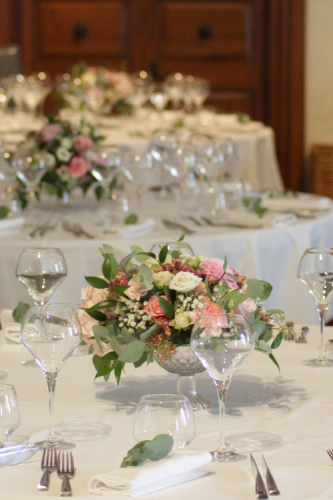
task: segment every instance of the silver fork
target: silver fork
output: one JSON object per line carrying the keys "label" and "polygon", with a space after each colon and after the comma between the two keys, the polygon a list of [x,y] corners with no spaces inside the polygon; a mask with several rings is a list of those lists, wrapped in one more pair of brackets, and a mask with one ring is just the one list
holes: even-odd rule
{"label": "silver fork", "polygon": [[74,461],[72,452],[59,452],[58,456],[57,469],[57,474],[59,478],[63,479],[60,492],[60,496],[72,496],[72,492],[71,488],[70,481],[74,476],[75,474]]}
{"label": "silver fork", "polygon": [[41,479],[37,486],[38,490],[43,491],[48,490],[49,486],[49,475],[57,469],[57,459],[56,448],[44,448],[41,464],[41,468],[43,472]]}
{"label": "silver fork", "polygon": [[327,450],[326,450],[328,454],[332,461],[333,459],[333,450],[331,449]]}

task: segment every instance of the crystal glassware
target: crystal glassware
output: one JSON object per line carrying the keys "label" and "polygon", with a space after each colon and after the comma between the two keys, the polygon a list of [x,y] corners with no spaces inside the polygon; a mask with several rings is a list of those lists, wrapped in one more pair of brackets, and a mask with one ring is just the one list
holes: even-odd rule
{"label": "crystal glassware", "polygon": [[317,359],[307,360],[302,363],[308,366],[321,367],[326,367],[333,366],[333,360],[329,359],[325,350],[325,344],[324,329],[326,314],[333,296],[333,248],[319,247],[315,248],[308,248],[304,253],[301,258],[298,269],[298,278],[308,287],[310,294],[314,297],[319,315],[320,322],[321,340],[320,354]]}
{"label": "crystal glassware", "polygon": [[144,191],[148,186],[153,166],[153,161],[152,156],[148,153],[144,151],[138,150],[129,150],[124,155],[123,167],[127,173],[127,177],[132,180],[136,191],[138,211],[141,211],[142,205],[142,195]]}
{"label": "crystal glassware", "polygon": [[185,449],[195,436],[195,424],[193,412],[190,402],[185,396],[170,394],[155,394],[141,397],[137,405],[135,414],[133,434],[135,439],[139,442],[143,440],[151,440],[159,434],[168,434],[172,436],[174,440],[174,448]]}
{"label": "crystal glassware", "polygon": [[44,306],[48,301],[56,289],[67,276],[67,268],[65,259],[60,249],[54,248],[36,248],[32,247],[23,250],[19,258],[16,269],[16,276],[23,284],[26,287],[36,306]]}
{"label": "crystal glassware", "polygon": [[19,405],[15,389],[13,385],[5,384],[0,384],[0,447],[5,446],[6,442],[15,429],[19,426],[20,422],[20,414]]}
{"label": "crystal glassware", "polygon": [[227,391],[234,373],[237,368],[241,363],[252,351],[254,346],[254,342],[250,326],[244,316],[231,313],[227,313],[221,309],[219,313],[205,314],[199,317],[192,330],[191,339],[191,347],[206,369],[213,380],[217,390],[219,402],[220,416],[220,436],[218,448],[212,454],[214,462],[232,462],[244,459],[247,457],[228,450],[225,443],[224,428],[224,422],[225,406]]}
{"label": "crystal glassware", "polygon": [[49,400],[49,406],[50,426],[48,438],[42,444],[43,448],[56,448],[60,450],[70,449],[76,446],[72,443],[68,443],[57,440],[54,431],[53,411],[54,407],[54,396],[57,377],[62,367],[66,361],[82,341],[82,333],[80,323],[77,315],[71,307],[60,304],[52,304],[42,307],[33,307],[28,310],[21,327],[20,340],[33,356],[45,375],[47,384]]}
{"label": "crystal glassware", "polygon": [[169,95],[166,88],[164,84],[157,83],[153,83],[150,87],[149,97],[150,101],[158,112],[161,113],[165,108],[169,100]]}
{"label": "crystal glassware", "polygon": [[150,249],[150,252],[154,253],[155,255],[159,255],[160,250],[165,246],[167,245],[168,247],[168,251],[172,258],[178,258],[179,253],[194,256],[194,253],[192,248],[188,243],[183,241],[178,243],[177,241],[172,241],[174,242],[158,242],[154,243]]}

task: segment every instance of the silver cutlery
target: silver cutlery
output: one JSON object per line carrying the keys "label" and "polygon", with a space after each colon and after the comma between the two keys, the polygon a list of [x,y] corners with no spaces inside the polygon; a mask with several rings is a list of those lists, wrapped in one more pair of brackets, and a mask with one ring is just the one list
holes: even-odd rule
{"label": "silver cutlery", "polygon": [[331,449],[327,450],[326,450],[328,454],[332,461],[333,459],[333,450]]}
{"label": "silver cutlery", "polygon": [[44,449],[41,463],[41,468],[43,472],[41,479],[37,486],[38,490],[43,491],[48,490],[49,486],[49,475],[57,469],[57,459],[56,448],[48,448]]}
{"label": "silver cutlery", "polygon": [[167,228],[172,229],[179,229],[183,231],[184,233],[188,235],[197,233],[195,231],[180,223],[172,220],[166,219],[162,219],[162,222]]}
{"label": "silver cutlery", "polygon": [[91,234],[84,230],[81,224],[79,223],[69,223],[69,221],[65,220],[62,221],[62,226],[65,231],[73,233],[74,235],[78,237],[83,236],[90,239],[94,239],[95,237]]}
{"label": "silver cutlery", "polygon": [[278,495],[281,493],[280,492],[277,487],[276,483],[274,479],[263,455],[262,456],[263,460],[263,464],[265,468],[266,472],[266,479],[268,491],[269,495]]}
{"label": "silver cutlery", "polygon": [[286,322],[286,326],[288,329],[288,335],[287,340],[289,341],[294,340],[295,337],[294,332],[294,323],[292,322]]}
{"label": "silver cutlery", "polygon": [[72,492],[71,488],[70,481],[74,476],[75,474],[74,461],[72,452],[59,452],[58,457],[57,469],[57,473],[58,477],[62,479],[62,483],[60,493],[61,496],[72,496]]}
{"label": "silver cutlery", "polygon": [[256,498],[259,499],[268,499],[268,496],[266,488],[263,480],[257,465],[252,455],[253,454],[250,454],[250,458],[252,467],[252,471],[254,475],[255,479],[255,488]]}

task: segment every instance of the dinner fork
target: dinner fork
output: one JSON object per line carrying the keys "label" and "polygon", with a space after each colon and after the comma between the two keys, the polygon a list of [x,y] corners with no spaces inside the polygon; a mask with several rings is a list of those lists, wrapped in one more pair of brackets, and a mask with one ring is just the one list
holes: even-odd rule
{"label": "dinner fork", "polygon": [[328,454],[332,461],[333,459],[333,449],[328,449],[330,450],[326,450]]}
{"label": "dinner fork", "polygon": [[71,488],[70,481],[74,476],[75,474],[74,461],[72,452],[59,452],[58,456],[57,469],[57,474],[59,478],[63,479],[60,492],[60,496],[72,496],[72,492]]}
{"label": "dinner fork", "polygon": [[41,464],[41,468],[43,472],[41,479],[37,486],[38,490],[43,491],[48,490],[49,486],[49,475],[57,469],[57,459],[56,448],[44,448]]}

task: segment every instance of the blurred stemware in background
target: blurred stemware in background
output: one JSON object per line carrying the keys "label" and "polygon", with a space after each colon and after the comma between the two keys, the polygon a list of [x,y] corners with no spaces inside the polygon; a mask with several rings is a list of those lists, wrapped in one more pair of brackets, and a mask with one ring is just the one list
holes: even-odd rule
{"label": "blurred stemware in background", "polygon": [[27,248],[23,250],[19,258],[16,269],[16,276],[19,280],[26,288],[29,294],[32,298],[36,306],[44,306],[49,300],[55,291],[67,276],[67,268],[65,259],[60,249],[54,248]]}
{"label": "blurred stemware in background", "polygon": [[130,78],[132,85],[132,94],[130,100],[134,108],[136,115],[138,112],[143,106],[149,98],[152,79],[151,75],[145,71],[140,71],[132,74]]}
{"label": "blurred stemware in background", "polygon": [[137,405],[134,420],[133,436],[137,441],[150,440],[160,434],[168,434],[172,436],[174,440],[174,449],[186,449],[188,445],[195,437],[195,423],[193,411],[190,402],[187,397],[173,394],[154,394],[141,397]]}
{"label": "blurred stemware in background", "polygon": [[153,158],[148,152],[140,150],[130,150],[124,153],[123,168],[124,172],[125,171],[127,178],[133,182],[135,189],[137,197],[137,209],[140,214],[142,207],[142,196],[145,190],[148,189],[151,177],[153,166]]}
{"label": "blurred stemware in background", "polygon": [[213,462],[231,462],[246,459],[246,456],[235,453],[228,450],[225,443],[224,426],[225,407],[227,391],[229,387],[232,377],[237,368],[252,351],[254,346],[254,341],[250,327],[244,316],[231,313],[227,313],[222,309],[208,314],[204,314],[199,317],[192,330],[191,339],[191,345],[192,349],[207,370],[209,375],[213,380],[217,390],[219,402],[220,416],[220,435],[219,444],[217,450],[212,452]]}
{"label": "blurred stemware in background", "polygon": [[175,110],[179,109],[181,100],[183,99],[184,88],[185,76],[178,72],[173,74],[168,75],[165,81],[165,87],[168,94],[171,102],[172,102],[172,106]]}
{"label": "blurred stemware in background", "polygon": [[193,256],[194,256],[194,253],[192,247],[186,242],[182,241],[182,242],[173,241],[171,242],[157,242],[153,244],[149,251],[153,253],[158,256],[160,251],[163,247],[167,245],[168,247],[168,252],[172,258],[178,258],[179,256],[179,252],[182,254],[187,254]]}
{"label": "blurred stemware in background", "polygon": [[308,288],[310,293],[314,298],[319,315],[320,322],[321,340],[320,353],[317,359],[303,361],[303,365],[315,367],[333,367],[333,360],[328,357],[325,346],[324,328],[326,315],[331,301],[333,297],[333,248],[318,247],[316,248],[308,248],[301,257],[298,270],[298,277]]}
{"label": "blurred stemware in background", "polygon": [[33,307],[28,310],[21,327],[20,340],[33,356],[45,375],[48,389],[50,426],[48,438],[42,444],[42,448],[56,448],[60,450],[65,450],[75,447],[75,444],[57,440],[54,431],[54,423],[53,419],[55,386],[58,375],[61,369],[68,358],[72,354],[82,341],[82,333],[80,323],[76,313],[71,307],[61,304],[53,304],[42,307]]}
{"label": "blurred stemware in background", "polygon": [[5,384],[0,384],[0,448],[4,447],[10,436],[13,432],[20,424],[20,412],[19,405],[15,389],[13,385]]}
{"label": "blurred stemware in background", "polygon": [[161,113],[165,108],[168,103],[169,99],[169,94],[168,94],[166,86],[162,83],[153,83],[150,85],[149,92],[149,99],[152,104],[157,111],[158,111],[160,115]]}

